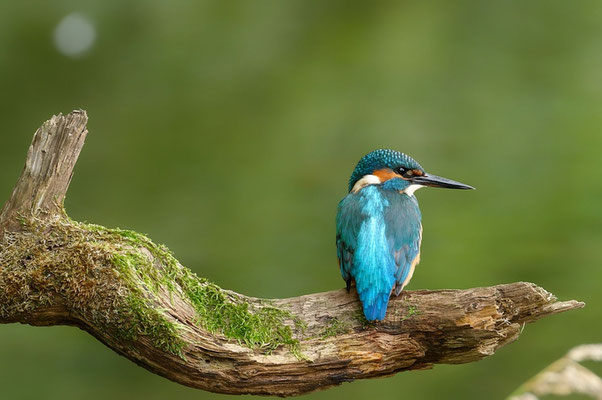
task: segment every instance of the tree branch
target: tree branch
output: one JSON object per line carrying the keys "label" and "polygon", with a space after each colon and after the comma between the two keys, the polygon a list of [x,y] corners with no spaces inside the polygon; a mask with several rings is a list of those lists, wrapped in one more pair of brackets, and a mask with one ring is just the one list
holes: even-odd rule
{"label": "tree branch", "polygon": [[10,199],[5,204],[0,215],[0,236],[5,228],[19,229],[18,216],[35,216],[39,218],[48,218],[62,215],[62,205],[72,177],[74,167],[84,143],[87,133],[86,127],[87,115],[84,110],[76,110],[66,116],[54,116],[36,131],[28,153],[25,166]]}
{"label": "tree branch", "polygon": [[391,300],[386,319],[379,323],[369,323],[364,319],[357,295],[340,290],[286,299],[271,300],[252,298],[222,289],[196,276],[178,263],[168,250],[137,233],[74,222],[64,214],[62,205],[76,161],[85,139],[87,117],[85,111],[75,111],[66,116],[55,116],[36,132],[28,154],[25,169],[0,217],[0,306],[0,323],[20,322],[35,325],[73,325],[85,330],[117,352],[154,373],[188,386],[221,393],[289,396],[305,393],[358,379],[391,375],[400,371],[429,368],[438,363],[456,364],[475,361],[492,354],[501,346],[516,340],[524,324],[543,317],[585,306],[577,301],[558,302],[554,296],[534,284],[521,282],[466,290],[409,291]]}

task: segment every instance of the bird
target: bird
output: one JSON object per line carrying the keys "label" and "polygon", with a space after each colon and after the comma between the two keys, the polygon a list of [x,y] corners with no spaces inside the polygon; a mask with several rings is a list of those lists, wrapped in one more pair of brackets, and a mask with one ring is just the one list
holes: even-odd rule
{"label": "bird", "polygon": [[382,321],[385,317],[388,304],[392,291],[397,297],[409,282],[420,259],[420,250],[422,239],[422,218],[418,203],[414,194],[419,189],[425,187],[435,187],[453,189],[474,189],[473,187],[462,183],[427,173],[419,163],[406,154],[390,149],[378,149],[367,154],[358,162],[349,179],[348,193],[338,204],[336,219],[336,242],[340,271],[349,294],[353,281],[362,305],[365,318],[369,321]]}

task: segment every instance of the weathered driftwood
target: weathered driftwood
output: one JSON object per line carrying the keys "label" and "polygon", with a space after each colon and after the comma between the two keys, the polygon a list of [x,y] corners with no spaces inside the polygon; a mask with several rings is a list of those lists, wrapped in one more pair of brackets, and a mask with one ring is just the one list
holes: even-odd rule
{"label": "weathered driftwood", "polygon": [[438,363],[456,364],[476,361],[494,353],[498,348],[517,339],[525,323],[550,315],[585,306],[577,301],[558,302],[554,296],[534,284],[522,282],[464,290],[408,291],[391,301],[385,322],[368,324],[363,317],[357,295],[340,290],[287,299],[269,300],[251,298],[221,289],[196,277],[173,259],[166,249],[135,233],[82,224],[70,220],[63,211],[63,202],[75,164],[87,133],[85,111],[75,111],[65,116],[55,116],[36,132],[28,154],[25,169],[0,217],[0,323],[18,322],[34,325],[73,325],[87,331],[115,351],[151,371],[181,384],[220,393],[292,396],[359,379],[391,375],[400,371],[429,368]]}
{"label": "weathered driftwood", "polygon": [[508,400],[536,400],[550,396],[573,398],[572,394],[577,398],[588,398],[602,400],[602,378],[592,371],[583,362],[602,361],[602,344],[585,344],[573,348],[563,357],[553,362],[522,385],[510,396]]}

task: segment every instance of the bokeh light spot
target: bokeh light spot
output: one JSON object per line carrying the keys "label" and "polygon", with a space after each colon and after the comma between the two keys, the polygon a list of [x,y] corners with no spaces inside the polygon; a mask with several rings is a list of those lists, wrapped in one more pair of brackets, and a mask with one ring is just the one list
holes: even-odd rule
{"label": "bokeh light spot", "polygon": [[88,51],[92,46],[96,37],[96,31],[91,21],[86,17],[77,13],[73,13],[64,17],[58,24],[54,32],[54,42],[59,52],[70,57],[77,57],[82,55]]}

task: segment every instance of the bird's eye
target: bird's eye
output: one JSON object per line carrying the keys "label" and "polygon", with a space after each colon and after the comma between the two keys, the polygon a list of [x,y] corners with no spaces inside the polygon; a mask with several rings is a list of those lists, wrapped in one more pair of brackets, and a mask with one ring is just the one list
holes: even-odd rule
{"label": "bird's eye", "polygon": [[398,167],[396,171],[396,172],[404,178],[409,178],[407,179],[413,178],[413,177],[422,175],[421,171],[418,169],[414,169],[402,167]]}
{"label": "bird's eye", "polygon": [[397,171],[401,176],[405,178],[409,178],[415,175],[414,170],[407,168],[403,167],[399,167],[397,170]]}

